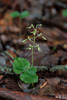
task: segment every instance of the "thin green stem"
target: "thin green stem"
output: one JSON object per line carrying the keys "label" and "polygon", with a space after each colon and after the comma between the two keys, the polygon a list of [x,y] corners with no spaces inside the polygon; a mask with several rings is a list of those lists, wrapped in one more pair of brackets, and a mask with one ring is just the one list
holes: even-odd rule
{"label": "thin green stem", "polygon": [[33,46],[32,48],[32,67],[33,65]]}
{"label": "thin green stem", "polygon": [[35,34],[34,37],[32,49],[32,65],[33,67],[34,60],[33,51],[34,51],[35,39]]}

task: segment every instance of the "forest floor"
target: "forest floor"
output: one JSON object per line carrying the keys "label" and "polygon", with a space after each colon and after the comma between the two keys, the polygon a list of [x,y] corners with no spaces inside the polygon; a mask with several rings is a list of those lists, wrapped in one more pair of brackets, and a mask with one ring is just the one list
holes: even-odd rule
{"label": "forest floor", "polygon": [[[13,0],[15,1],[9,0],[1,0],[0,3],[0,100],[37,100],[37,98],[40,100],[66,100],[67,98],[67,17],[63,17],[61,13],[63,9],[67,8],[67,1],[65,0],[37,0],[39,1],[33,0]],[[30,42],[28,41],[25,43],[20,42],[25,39],[29,36],[32,37],[31,33],[30,35],[30,30],[29,30],[26,28],[30,26],[30,24],[35,24],[33,25],[42,24],[42,27],[40,27],[39,26],[38,31],[43,34],[44,38],[45,36],[47,40],[45,42],[42,38],[38,37],[36,40],[36,44],[37,42],[40,46],[42,50],[41,52],[38,52],[35,48],[34,53],[34,66],[39,66],[37,73],[39,77],[39,82],[32,87],[31,84],[25,84],[19,80],[18,76],[13,73],[10,73],[10,69],[11,71],[13,67],[13,62],[15,57],[17,56],[19,57],[23,57],[27,59],[31,62],[31,52],[25,48],[29,47],[28,46]],[[31,13],[30,14],[27,18],[21,20],[21,29],[20,31],[19,22],[19,18],[15,18],[13,19],[10,15],[10,13],[17,10],[20,12],[26,10],[27,10]],[[56,70],[56,67],[58,67],[58,70]],[[54,69],[51,71],[52,67]],[[60,69],[59,71],[59,67],[60,65]],[[46,71],[45,69],[46,67]]]}

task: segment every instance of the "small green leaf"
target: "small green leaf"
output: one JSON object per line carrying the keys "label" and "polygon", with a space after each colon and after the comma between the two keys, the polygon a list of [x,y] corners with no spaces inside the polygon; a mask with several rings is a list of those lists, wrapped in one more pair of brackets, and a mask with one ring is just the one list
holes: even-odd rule
{"label": "small green leaf", "polygon": [[34,83],[38,82],[38,76],[36,74],[37,69],[33,66],[31,67],[29,68],[31,69],[29,69],[20,75],[20,78],[23,82],[28,83]]}
{"label": "small green leaf", "polygon": [[28,16],[29,16],[29,12],[27,11],[23,11],[20,15],[21,20],[22,19]]}
{"label": "small green leaf", "polygon": [[62,11],[62,15],[65,17],[67,17],[67,9],[66,9]]}
{"label": "small green leaf", "polygon": [[19,17],[19,15],[20,15],[18,11],[16,11],[10,14],[10,16],[12,16],[14,18]]}
{"label": "small green leaf", "polygon": [[13,64],[13,69],[15,73],[20,74],[20,73],[25,71],[26,70],[30,67],[30,64],[28,60],[23,58],[17,57],[16,57]]}
{"label": "small green leaf", "polygon": [[26,42],[28,40],[26,39],[21,42]]}
{"label": "small green leaf", "polygon": [[46,40],[48,40],[46,38],[42,36],[43,39]]}

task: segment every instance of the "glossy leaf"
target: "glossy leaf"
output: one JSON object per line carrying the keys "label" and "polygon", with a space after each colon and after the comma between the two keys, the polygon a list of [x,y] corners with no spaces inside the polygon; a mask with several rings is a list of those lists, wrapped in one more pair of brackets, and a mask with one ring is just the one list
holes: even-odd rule
{"label": "glossy leaf", "polygon": [[34,83],[38,82],[38,76],[36,74],[37,69],[33,66],[32,67],[20,75],[20,78],[23,82],[28,83]]}
{"label": "glossy leaf", "polygon": [[19,17],[19,15],[20,15],[18,11],[16,11],[10,14],[10,16],[12,16],[14,18]]}
{"label": "glossy leaf", "polygon": [[17,57],[16,57],[14,61],[13,68],[13,69],[15,73],[20,74],[20,73],[25,71],[26,70],[30,67],[30,64],[28,60],[23,58]]}
{"label": "glossy leaf", "polygon": [[27,11],[22,12],[20,15],[21,20],[22,19],[28,16],[29,16],[29,12]]}

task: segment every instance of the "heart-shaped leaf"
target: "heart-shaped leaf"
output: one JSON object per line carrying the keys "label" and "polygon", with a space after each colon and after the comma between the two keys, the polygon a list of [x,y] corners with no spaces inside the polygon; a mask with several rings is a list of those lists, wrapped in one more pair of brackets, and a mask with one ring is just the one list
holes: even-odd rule
{"label": "heart-shaped leaf", "polygon": [[20,74],[20,73],[25,71],[26,70],[30,67],[30,64],[28,60],[23,58],[17,57],[16,57],[14,61],[13,68],[13,69],[15,73]]}
{"label": "heart-shaped leaf", "polygon": [[20,75],[20,78],[23,82],[28,83],[34,83],[38,82],[38,76],[36,74],[37,69],[33,66],[31,67],[26,71]]}
{"label": "heart-shaped leaf", "polygon": [[14,18],[19,17],[19,15],[20,15],[18,11],[16,11],[10,14],[10,16],[12,16]]}
{"label": "heart-shaped leaf", "polygon": [[28,16],[29,14],[29,12],[27,11],[22,12],[20,15],[21,20],[22,19]]}

